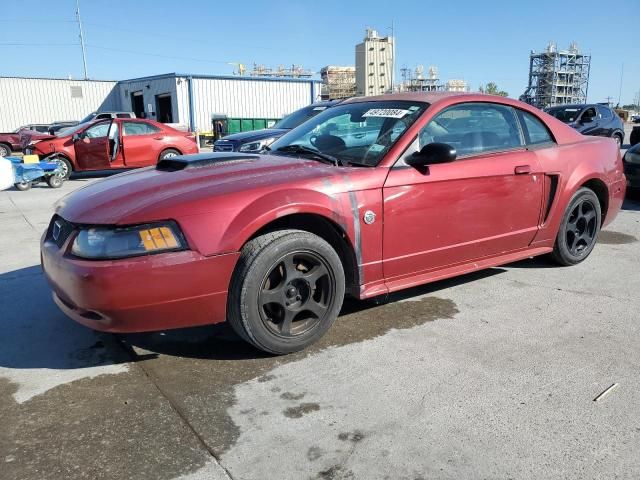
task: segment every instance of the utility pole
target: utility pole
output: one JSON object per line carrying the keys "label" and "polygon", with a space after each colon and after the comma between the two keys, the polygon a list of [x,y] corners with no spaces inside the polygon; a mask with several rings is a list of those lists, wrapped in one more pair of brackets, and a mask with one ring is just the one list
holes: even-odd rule
{"label": "utility pole", "polygon": [[395,76],[396,54],[396,42],[394,30],[394,21],[392,18],[391,26],[392,48],[392,60],[391,83],[391,93],[395,92],[394,91],[395,85]]}
{"label": "utility pole", "polygon": [[618,106],[620,106],[621,99],[621,95],[623,83],[624,67],[624,63],[622,63],[620,80],[619,93],[618,102]]}
{"label": "utility pole", "polygon": [[76,0],[76,18],[78,23],[79,31],[79,35],[82,53],[83,66],[84,70],[84,79],[87,80],[88,78],[86,58],[86,53],[84,41],[84,37],[81,20],[80,13],[80,9],[79,0]]}

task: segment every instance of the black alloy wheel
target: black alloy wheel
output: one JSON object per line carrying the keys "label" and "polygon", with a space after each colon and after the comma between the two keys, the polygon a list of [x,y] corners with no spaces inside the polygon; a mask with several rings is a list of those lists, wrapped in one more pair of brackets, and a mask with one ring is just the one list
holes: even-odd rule
{"label": "black alloy wheel", "polygon": [[270,232],[252,239],[243,247],[232,278],[227,300],[227,319],[234,330],[239,336],[259,349],[274,354],[286,354],[302,350],[322,337],[338,317],[345,293],[345,277],[342,262],[336,250],[324,239],[307,231],[289,229]]}
{"label": "black alloy wheel", "polygon": [[273,265],[263,280],[258,299],[260,316],[266,327],[277,336],[290,337],[300,335],[312,329],[322,322],[330,311],[330,307],[335,299],[335,277],[321,257],[312,251],[286,253]]}
{"label": "black alloy wheel", "polygon": [[582,186],[573,196],[568,205],[560,225],[552,255],[555,261],[562,265],[574,265],[583,261],[591,253],[596,243],[602,220],[602,214],[599,199],[591,189]]}
{"label": "black alloy wheel", "polygon": [[575,205],[570,213],[565,234],[567,246],[571,254],[577,257],[581,256],[595,241],[597,231],[596,208],[590,198],[583,198],[580,202]]}

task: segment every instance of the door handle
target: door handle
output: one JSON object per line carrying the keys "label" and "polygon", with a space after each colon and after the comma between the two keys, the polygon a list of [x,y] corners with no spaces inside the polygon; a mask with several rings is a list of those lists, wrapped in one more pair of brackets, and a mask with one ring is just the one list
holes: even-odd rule
{"label": "door handle", "polygon": [[154,140],[162,140],[165,138],[163,137],[153,137]]}
{"label": "door handle", "polygon": [[521,165],[515,167],[514,172],[516,175],[523,174],[530,174],[531,172],[531,167],[528,165]]}

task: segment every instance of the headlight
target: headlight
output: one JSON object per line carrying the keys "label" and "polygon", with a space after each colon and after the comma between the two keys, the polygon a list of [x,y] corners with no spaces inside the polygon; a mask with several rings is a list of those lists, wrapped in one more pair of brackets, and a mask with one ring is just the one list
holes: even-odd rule
{"label": "headlight", "polygon": [[187,245],[177,225],[173,221],[161,223],[119,228],[99,227],[84,228],[76,235],[71,251],[73,255],[83,258],[92,259],[113,259],[187,249]]}
{"label": "headlight", "polygon": [[257,141],[244,144],[239,147],[239,152],[256,152],[261,151],[265,147],[269,145],[275,141],[277,137],[271,137]]}

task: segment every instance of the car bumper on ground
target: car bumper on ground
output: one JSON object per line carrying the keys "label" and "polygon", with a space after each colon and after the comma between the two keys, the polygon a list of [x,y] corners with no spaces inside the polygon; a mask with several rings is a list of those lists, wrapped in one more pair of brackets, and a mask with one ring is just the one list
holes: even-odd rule
{"label": "car bumper on ground", "polygon": [[218,323],[226,320],[226,303],[229,281],[239,253],[205,257],[194,251],[184,251],[115,260],[93,261],[76,258],[68,254],[73,234],[60,249],[54,242],[43,240],[41,247],[41,260],[44,273],[52,288],[54,300],[64,313],[74,320],[93,329],[108,332],[133,332],[154,331]]}

